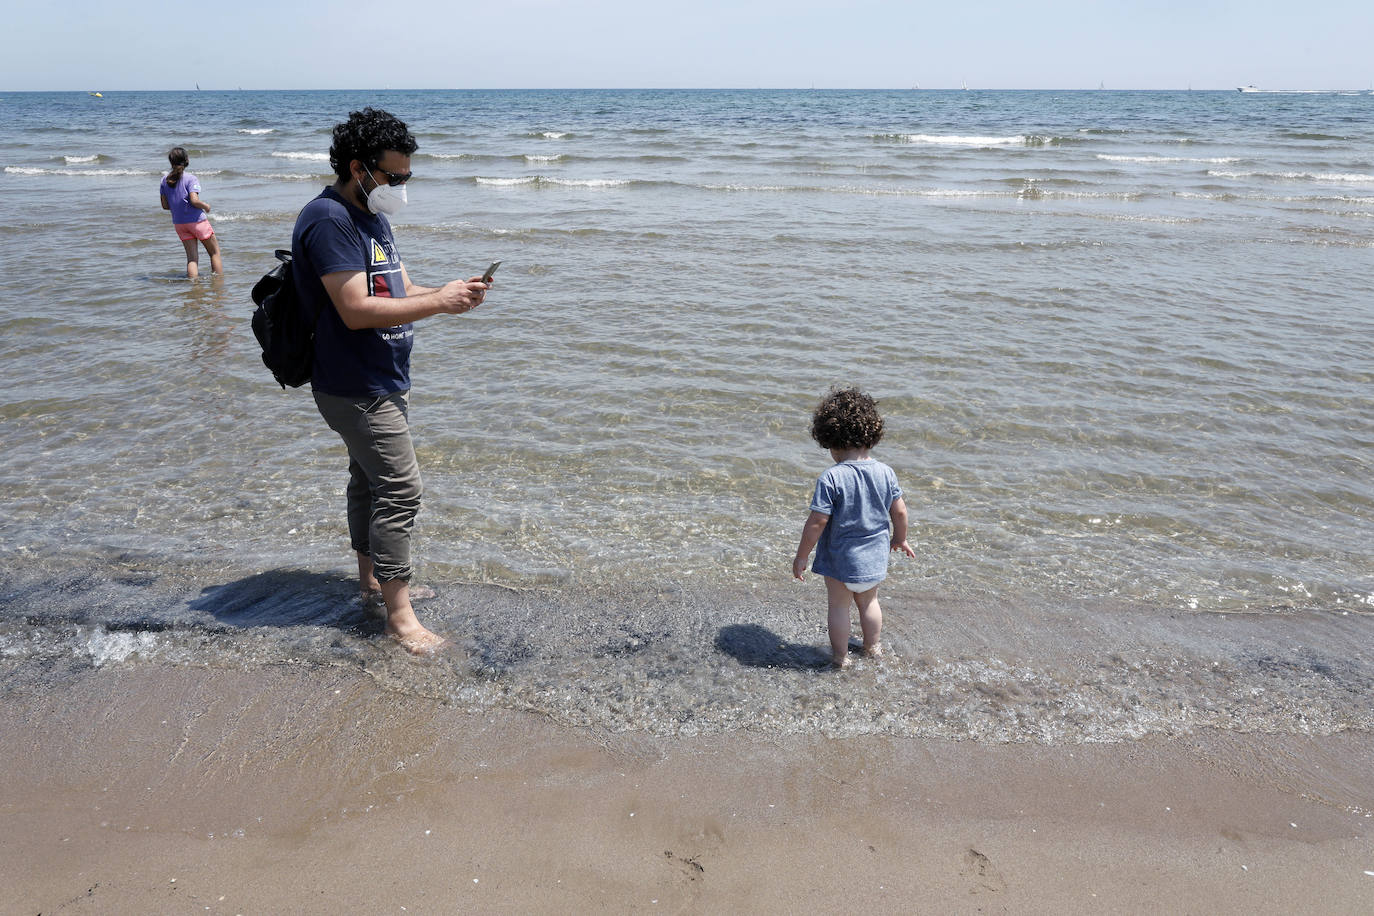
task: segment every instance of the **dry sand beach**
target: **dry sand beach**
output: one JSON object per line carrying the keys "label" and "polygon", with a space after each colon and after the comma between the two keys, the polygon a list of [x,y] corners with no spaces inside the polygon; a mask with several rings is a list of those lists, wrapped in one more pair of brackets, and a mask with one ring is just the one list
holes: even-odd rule
{"label": "dry sand beach", "polygon": [[18,697],[0,709],[0,787],[0,863],[4,914],[175,913],[793,912],[844,907],[882,912],[1365,913],[1374,905],[1374,794],[1368,779],[1374,744],[1366,734],[1312,738],[1203,733],[1184,739],[1052,747],[888,738],[770,738],[746,733],[668,740],[600,733],[506,710],[477,714],[381,691],[372,679],[343,668],[320,672],[285,665],[263,672],[145,668],[90,676],[64,697]]}

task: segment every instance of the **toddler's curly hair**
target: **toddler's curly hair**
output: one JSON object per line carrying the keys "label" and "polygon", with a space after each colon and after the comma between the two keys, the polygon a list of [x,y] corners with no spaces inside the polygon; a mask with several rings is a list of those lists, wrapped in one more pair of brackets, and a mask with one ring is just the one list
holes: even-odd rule
{"label": "toddler's curly hair", "polygon": [[877,445],[884,433],[884,422],[877,409],[877,401],[856,387],[835,387],[823,398],[814,412],[810,433],[820,446],[827,449],[871,448]]}

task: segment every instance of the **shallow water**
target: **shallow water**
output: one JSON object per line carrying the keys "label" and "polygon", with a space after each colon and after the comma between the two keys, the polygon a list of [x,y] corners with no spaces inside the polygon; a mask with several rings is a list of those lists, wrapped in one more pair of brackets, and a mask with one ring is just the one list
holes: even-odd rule
{"label": "shallow water", "polygon": [[[387,687],[542,711],[570,721],[653,731],[754,727],[956,735],[994,740],[1113,740],[1198,727],[1334,731],[1369,728],[1368,616],[1374,611],[1371,338],[1374,327],[1374,95],[1244,96],[1238,93],[732,92],[302,93],[10,94],[1,106],[0,319],[0,506],[8,571],[0,582],[0,655],[18,684],[67,664],[256,664],[278,657],[367,665]],[[392,658],[347,606],[342,450],[303,391],[280,392],[257,362],[247,291],[288,238],[295,213],[328,179],[328,128],[365,103],[406,117],[422,143],[397,241],[415,279],[435,283],[503,259],[496,292],[478,314],[419,326],[412,414],[428,493],[416,537],[420,576],[443,590],[427,618],[463,643],[463,658],[430,669]],[[855,381],[879,396],[890,429],[877,454],[897,470],[912,512],[917,561],[896,561],[885,593],[892,658],[837,688],[811,668],[824,641],[820,586],[791,585],[787,571],[812,483],[828,459],[805,435],[811,407],[829,385]],[[227,277],[193,284],[180,279],[180,250],[153,188],[172,144],[187,146],[226,253]],[[217,602],[251,609],[225,627]]]}

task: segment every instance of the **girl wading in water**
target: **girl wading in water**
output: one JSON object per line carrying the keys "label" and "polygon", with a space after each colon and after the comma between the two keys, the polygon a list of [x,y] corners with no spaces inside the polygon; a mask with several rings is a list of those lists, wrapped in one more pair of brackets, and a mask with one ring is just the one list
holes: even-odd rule
{"label": "girl wading in water", "polygon": [[212,273],[218,275],[223,273],[220,247],[208,218],[211,206],[200,198],[201,186],[196,176],[186,170],[189,164],[189,158],[184,147],[175,147],[167,153],[171,169],[159,184],[162,209],[171,211],[175,230],[185,249],[186,255],[186,276],[191,279],[198,278],[198,243],[203,243],[210,257]]}

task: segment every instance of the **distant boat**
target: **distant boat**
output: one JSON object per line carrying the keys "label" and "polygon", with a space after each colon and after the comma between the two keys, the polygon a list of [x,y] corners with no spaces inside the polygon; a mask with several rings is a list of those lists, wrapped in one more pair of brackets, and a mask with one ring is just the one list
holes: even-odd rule
{"label": "distant boat", "polygon": [[1251,85],[1242,87],[1237,87],[1237,91],[1244,93],[1255,93],[1264,91],[1252,84]]}
{"label": "distant boat", "polygon": [[98,92],[90,92],[89,95],[93,97],[99,98],[103,98],[102,93]]}

